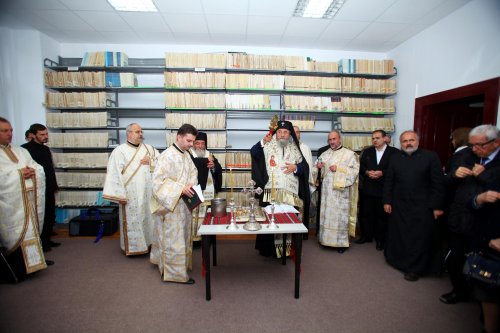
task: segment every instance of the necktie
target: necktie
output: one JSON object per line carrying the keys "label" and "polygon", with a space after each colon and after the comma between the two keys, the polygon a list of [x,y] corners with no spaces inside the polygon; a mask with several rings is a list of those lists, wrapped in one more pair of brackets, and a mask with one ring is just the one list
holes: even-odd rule
{"label": "necktie", "polygon": [[488,157],[484,158],[481,158],[480,163],[482,165],[486,165],[489,159]]}

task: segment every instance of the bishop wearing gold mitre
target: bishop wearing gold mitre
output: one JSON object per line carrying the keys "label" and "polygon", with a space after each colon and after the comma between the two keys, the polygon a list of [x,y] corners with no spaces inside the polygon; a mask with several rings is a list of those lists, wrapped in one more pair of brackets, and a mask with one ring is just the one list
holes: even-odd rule
{"label": "bishop wearing gold mitre", "polygon": [[[300,149],[300,145],[294,131],[292,123],[288,121],[278,121],[270,130],[268,134],[251,148],[252,168],[252,179],[256,182],[256,186],[264,189],[260,199],[261,204],[266,205],[272,201],[297,207],[302,213],[302,222],[308,227],[310,195],[308,182],[309,176],[309,166]],[[283,253],[282,242],[279,238],[272,235],[258,235],[256,245],[261,255],[281,257]],[[286,254],[289,255],[289,245],[287,245]]]}

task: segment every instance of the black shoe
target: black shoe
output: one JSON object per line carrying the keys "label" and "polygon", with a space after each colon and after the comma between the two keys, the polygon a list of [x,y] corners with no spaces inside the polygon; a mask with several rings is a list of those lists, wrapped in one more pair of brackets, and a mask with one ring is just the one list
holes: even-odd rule
{"label": "black shoe", "polygon": [[52,260],[50,260],[46,259],[45,261],[47,265],[47,266],[51,266],[55,264],[56,263]]}
{"label": "black shoe", "polygon": [[367,238],[362,237],[354,241],[357,244],[371,243],[372,241],[371,239],[367,239]]}
{"label": "black shoe", "polygon": [[404,278],[405,280],[413,282],[419,280],[420,277],[419,274],[412,272],[407,272],[409,273],[405,273]]}
{"label": "black shoe", "polygon": [[193,241],[193,248],[201,248],[202,242],[200,241]]}
{"label": "black shoe", "polygon": [[62,244],[57,242],[51,241],[49,241],[48,244],[50,247],[57,247],[61,245]]}
{"label": "black shoe", "polygon": [[451,291],[453,292],[451,292],[444,294],[439,298],[441,302],[445,303],[446,304],[454,304],[462,302],[467,302],[469,298],[464,295]]}
{"label": "black shoe", "polygon": [[384,243],[380,242],[377,242],[376,245],[376,250],[381,251],[383,251],[385,246],[384,247]]}
{"label": "black shoe", "polygon": [[42,246],[43,252],[50,252],[52,250],[50,246]]}
{"label": "black shoe", "polygon": [[346,250],[345,248],[338,248],[337,251],[339,254],[343,254]]}

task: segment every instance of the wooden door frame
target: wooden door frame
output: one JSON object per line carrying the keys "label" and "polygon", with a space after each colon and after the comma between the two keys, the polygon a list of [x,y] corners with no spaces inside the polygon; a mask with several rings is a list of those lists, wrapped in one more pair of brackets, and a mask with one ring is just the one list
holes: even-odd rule
{"label": "wooden door frame", "polygon": [[500,77],[495,78],[444,91],[421,97],[415,99],[414,130],[421,135],[425,135],[422,131],[424,124],[426,113],[431,111],[429,107],[436,104],[480,95],[484,95],[484,103],[482,124],[491,124],[496,125],[499,102],[500,90]]}

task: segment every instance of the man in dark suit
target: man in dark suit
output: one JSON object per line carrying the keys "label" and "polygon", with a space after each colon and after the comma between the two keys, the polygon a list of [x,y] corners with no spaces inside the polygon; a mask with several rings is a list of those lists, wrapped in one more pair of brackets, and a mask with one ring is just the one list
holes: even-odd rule
{"label": "man in dark suit", "polygon": [[21,147],[26,148],[34,160],[44,168],[46,180],[45,201],[45,212],[43,228],[41,234],[42,245],[44,252],[50,251],[52,247],[56,247],[61,244],[51,240],[51,237],[56,216],[55,209],[55,194],[58,190],[52,155],[49,148],[44,144],[48,142],[48,132],[46,127],[41,124],[32,124],[29,130],[32,136],[32,140],[22,145]]}
{"label": "man in dark suit", "polygon": [[462,156],[446,178],[456,189],[450,205],[448,221],[450,251],[447,261],[447,265],[453,287],[452,291],[442,295],[440,299],[443,303],[453,304],[470,300],[470,289],[462,273],[462,268],[465,261],[465,254],[471,250],[471,242],[475,234],[477,226],[480,222],[472,211],[467,208],[467,204],[471,197],[479,193],[490,189],[489,185],[495,180],[500,171],[500,139],[498,135],[498,129],[492,125],[481,125],[471,130],[468,137],[470,148],[462,149]]}
{"label": "man in dark suit", "polygon": [[362,178],[363,185],[361,189],[361,220],[360,218],[361,237],[355,243],[360,244],[371,242],[374,237],[376,241],[376,249],[380,251],[384,249],[386,236],[387,224],[387,215],[384,211],[382,201],[384,177],[389,164],[390,157],[399,150],[386,144],[385,139],[387,133],[383,130],[376,130],[372,132],[372,146],[364,150],[360,159],[360,178]]}
{"label": "man in dark suit", "polygon": [[[454,223],[453,218],[450,218],[450,208],[453,204],[459,183],[454,175],[456,169],[462,165],[465,158],[472,154],[472,150],[468,146],[468,138],[471,128],[462,127],[453,130],[450,137],[453,153],[449,158],[444,168],[446,191],[446,195],[445,212],[441,220],[447,222],[440,224],[441,239],[444,241],[442,245],[445,253],[444,263],[454,289],[461,290],[460,295],[467,295],[469,292],[469,288],[462,273],[463,261],[462,257],[468,250],[470,243],[469,237],[465,237],[456,233],[450,228]],[[450,292],[441,296],[441,301],[448,304],[452,304],[457,302],[455,293]],[[467,209],[467,216],[472,216]],[[465,204],[462,206],[465,210]]]}

